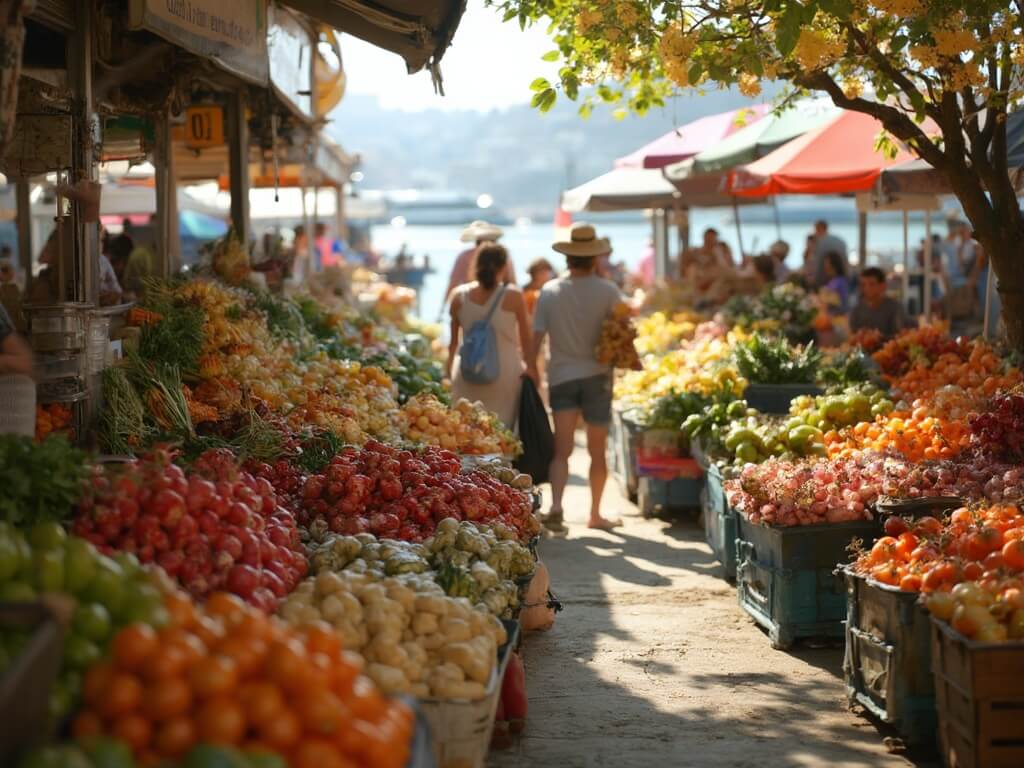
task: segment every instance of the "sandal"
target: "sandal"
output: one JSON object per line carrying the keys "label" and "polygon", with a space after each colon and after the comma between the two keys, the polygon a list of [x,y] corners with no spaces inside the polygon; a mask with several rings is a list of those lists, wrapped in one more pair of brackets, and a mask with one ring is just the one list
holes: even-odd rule
{"label": "sandal", "polygon": [[624,525],[621,519],[610,520],[602,518],[599,522],[588,522],[588,528],[598,530],[611,531]]}
{"label": "sandal", "polygon": [[541,523],[548,534],[554,537],[561,537],[567,535],[568,530],[564,523],[562,510],[551,510],[548,514],[541,517]]}

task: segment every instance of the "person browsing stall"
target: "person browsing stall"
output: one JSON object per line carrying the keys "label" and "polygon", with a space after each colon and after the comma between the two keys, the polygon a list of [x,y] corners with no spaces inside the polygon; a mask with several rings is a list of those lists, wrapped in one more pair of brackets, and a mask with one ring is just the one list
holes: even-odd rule
{"label": "person browsing stall", "polygon": [[[495,413],[508,428],[514,428],[520,396],[521,381],[524,370],[523,353],[530,348],[531,334],[525,301],[519,288],[504,283],[509,263],[508,253],[503,246],[492,243],[481,247],[476,260],[476,281],[457,288],[451,300],[451,326],[447,373],[452,382],[452,393],[455,398],[464,397],[470,400],[482,402],[487,410]],[[498,374],[496,379],[486,384],[469,382],[463,376],[459,351],[461,340],[478,321],[487,321],[493,328],[497,345]]]}
{"label": "person browsing stall", "polygon": [[907,319],[900,303],[886,294],[886,274],[878,267],[869,267],[860,273],[860,297],[858,303],[850,313],[850,329],[855,332],[864,329],[878,330],[884,337],[890,338],[896,335],[908,325]]}
{"label": "person browsing stall", "polygon": [[586,426],[587,446],[590,459],[589,481],[591,501],[588,527],[609,530],[622,522],[601,517],[600,505],[607,474],[605,450],[611,413],[612,368],[597,361],[595,354],[604,321],[623,297],[617,286],[595,274],[597,259],[612,252],[608,238],[598,238],[593,226],[578,223],[571,230],[571,240],[553,243],[553,249],[567,257],[568,273],[547,283],[541,291],[535,312],[533,346],[527,358],[528,373],[535,382],[539,381],[538,358],[546,338],[551,341],[548,365],[549,398],[555,425],[555,454],[549,470],[552,487],[552,505],[544,523],[550,532],[557,535],[565,533],[562,502],[568,475],[568,459],[573,450],[576,426],[581,415]]}

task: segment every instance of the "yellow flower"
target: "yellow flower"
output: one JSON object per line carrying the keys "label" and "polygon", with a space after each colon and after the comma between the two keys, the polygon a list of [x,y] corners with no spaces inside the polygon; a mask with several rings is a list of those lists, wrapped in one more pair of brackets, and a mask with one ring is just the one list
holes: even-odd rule
{"label": "yellow flower", "polygon": [[935,47],[920,45],[910,47],[910,55],[923,66],[931,68],[936,67],[941,63]]}
{"label": "yellow flower", "polygon": [[974,50],[978,45],[978,40],[970,29],[937,29],[933,34],[936,42],[935,49],[940,55],[950,58],[955,58],[966,52]]}
{"label": "yellow flower", "polygon": [[845,96],[852,99],[857,98],[863,93],[864,87],[863,81],[858,76],[848,76],[843,82],[843,91]]}
{"label": "yellow flower", "polygon": [[824,32],[807,27],[803,27],[794,50],[794,55],[804,69],[813,70],[823,68],[833,63],[844,52],[844,46],[841,41],[828,37]]}
{"label": "yellow flower", "polygon": [[577,34],[586,36],[592,30],[603,22],[603,17],[601,13],[594,9],[586,9],[579,12],[575,19],[575,27]]}
{"label": "yellow flower", "polygon": [[753,98],[759,95],[761,91],[760,79],[755,75],[751,73],[742,73],[738,80],[738,89],[742,95]]}
{"label": "yellow flower", "polygon": [[925,9],[922,0],[873,0],[872,5],[879,11],[888,15],[904,17],[909,17],[922,15]]}
{"label": "yellow flower", "polygon": [[668,65],[673,62],[682,63],[689,59],[696,45],[696,39],[686,33],[680,22],[675,22],[664,30],[659,41],[659,50],[663,61]]}
{"label": "yellow flower", "polygon": [[638,24],[641,18],[641,15],[636,3],[629,0],[623,0],[615,4],[615,13],[619,22],[626,27],[632,27]]}

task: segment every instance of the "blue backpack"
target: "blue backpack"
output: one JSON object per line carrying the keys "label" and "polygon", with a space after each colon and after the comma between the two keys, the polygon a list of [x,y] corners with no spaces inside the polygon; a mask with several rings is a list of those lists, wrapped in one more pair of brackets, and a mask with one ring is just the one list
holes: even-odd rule
{"label": "blue backpack", "polygon": [[496,293],[484,318],[474,323],[465,333],[463,342],[460,349],[460,369],[462,376],[467,382],[475,384],[488,384],[494,382],[500,374],[498,347],[496,334],[490,323],[492,316],[500,302],[506,286],[502,285]]}

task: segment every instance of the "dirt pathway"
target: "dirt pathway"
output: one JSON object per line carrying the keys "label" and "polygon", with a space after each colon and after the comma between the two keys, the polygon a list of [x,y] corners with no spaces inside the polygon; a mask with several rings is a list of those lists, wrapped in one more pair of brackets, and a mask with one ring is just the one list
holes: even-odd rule
{"label": "dirt pathway", "polygon": [[551,570],[553,589],[566,606],[551,631],[527,636],[524,649],[530,709],[525,736],[507,752],[492,752],[490,765],[502,768],[517,766],[615,766],[774,768],[808,766],[897,768],[913,764],[887,752],[881,735],[868,721],[848,711],[841,673],[842,648],[812,649],[798,646],[795,652],[773,651],[765,635],[737,606],[734,589],[717,576],[718,568],[695,521],[644,521],[610,480],[604,506],[606,516],[622,516],[626,525],[614,533],[590,531],[584,525],[588,503],[585,454],[577,446],[565,507],[570,530],[568,539],[543,541],[540,555]]}

